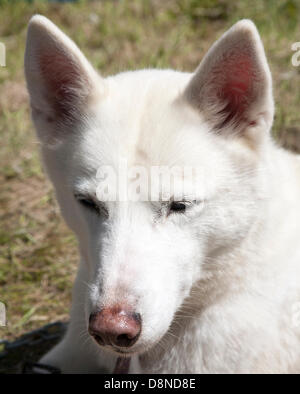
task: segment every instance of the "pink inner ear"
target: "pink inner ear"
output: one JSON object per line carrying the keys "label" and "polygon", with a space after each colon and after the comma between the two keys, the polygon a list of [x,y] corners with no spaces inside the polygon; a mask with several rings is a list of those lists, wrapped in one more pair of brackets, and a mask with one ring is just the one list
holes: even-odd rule
{"label": "pink inner ear", "polygon": [[217,87],[216,95],[222,107],[218,114],[222,115],[223,121],[218,125],[218,129],[226,125],[230,122],[236,123],[246,119],[247,115],[246,113],[249,106],[253,101],[254,97],[254,82],[256,84],[257,76],[254,70],[253,61],[249,55],[242,53],[230,53],[223,57],[222,61],[214,68],[213,73],[214,82],[211,85]]}
{"label": "pink inner ear", "polygon": [[42,54],[39,59],[39,63],[42,77],[46,86],[47,99],[55,112],[56,116],[63,117],[69,116],[74,106],[80,97],[79,89],[82,87],[83,83],[79,68],[72,60],[62,53],[57,52],[50,54]]}

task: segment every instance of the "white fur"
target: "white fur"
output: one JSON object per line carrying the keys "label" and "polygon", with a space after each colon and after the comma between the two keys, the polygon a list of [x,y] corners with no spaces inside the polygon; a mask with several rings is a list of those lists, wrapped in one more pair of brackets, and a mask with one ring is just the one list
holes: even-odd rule
{"label": "white fur", "polygon": [[[88,317],[95,308],[125,302],[142,315],[142,334],[133,348],[131,372],[160,373],[300,373],[300,327],[293,323],[293,306],[300,301],[300,163],[299,158],[276,147],[269,136],[273,115],[271,77],[260,38],[252,21],[240,21],[215,44],[194,74],[165,70],[147,70],[123,73],[104,79],[96,73],[73,42],[46,18],[36,15],[30,22],[25,60],[25,70],[33,111],[33,117],[42,146],[42,153],[47,172],[54,185],[63,216],[78,238],[81,258],[77,279],[74,288],[70,327],[64,340],[43,358],[42,362],[60,367],[65,372],[111,372],[118,354],[100,348],[87,334]],[[187,213],[156,217],[151,202],[111,202],[107,204],[109,218],[101,217],[81,206],[74,197],[74,189],[95,195],[97,169],[102,165],[116,166],[123,157],[130,163],[146,166],[165,165],[196,166],[199,170],[198,200],[205,203]],[[241,109],[242,115],[224,123],[227,114],[218,89],[226,89],[231,68],[242,58],[246,57],[245,74],[250,68],[255,78]],[[68,80],[69,90],[57,93],[50,71],[59,80],[65,72],[77,76]],[[52,65],[41,71],[40,61],[46,53]],[[67,101],[58,107],[57,100]]]}

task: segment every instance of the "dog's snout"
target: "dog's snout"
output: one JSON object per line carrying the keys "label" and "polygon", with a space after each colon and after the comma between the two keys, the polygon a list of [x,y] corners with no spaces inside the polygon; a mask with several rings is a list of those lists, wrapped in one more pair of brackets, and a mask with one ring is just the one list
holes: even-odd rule
{"label": "dog's snout", "polygon": [[103,346],[107,345],[111,345],[115,347],[131,347],[137,340],[141,331],[141,318],[140,314],[127,311],[121,308],[104,308],[99,311],[90,315],[89,324],[89,332],[99,344]]}

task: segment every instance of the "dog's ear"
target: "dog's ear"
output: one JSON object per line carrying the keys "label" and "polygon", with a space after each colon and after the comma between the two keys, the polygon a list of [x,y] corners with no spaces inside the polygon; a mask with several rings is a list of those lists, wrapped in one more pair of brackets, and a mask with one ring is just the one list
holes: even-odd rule
{"label": "dog's ear", "polygon": [[101,84],[101,78],[96,72],[75,44],[67,36],[45,17],[36,14],[30,21],[28,30],[25,57],[25,73],[31,101],[32,115],[41,141],[49,143],[62,139],[65,134],[75,129],[76,123],[85,118],[85,113],[97,87]]}
{"label": "dog's ear", "polygon": [[195,72],[185,92],[185,96],[194,107],[198,109],[212,128],[221,133],[239,133],[250,131],[262,127],[268,131],[272,125],[274,108],[272,92],[272,81],[263,46],[255,25],[250,20],[241,20],[223,35],[211,48]]}

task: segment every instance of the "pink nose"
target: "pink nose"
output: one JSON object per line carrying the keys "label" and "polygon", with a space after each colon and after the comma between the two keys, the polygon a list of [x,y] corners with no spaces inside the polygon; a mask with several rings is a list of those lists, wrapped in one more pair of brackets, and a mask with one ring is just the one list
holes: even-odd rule
{"label": "pink nose", "polygon": [[137,340],[141,331],[141,318],[140,314],[130,312],[118,307],[113,307],[111,308],[103,308],[98,312],[90,314],[89,323],[89,332],[91,336],[93,336],[97,343],[103,346],[108,345],[120,347],[131,347]]}

